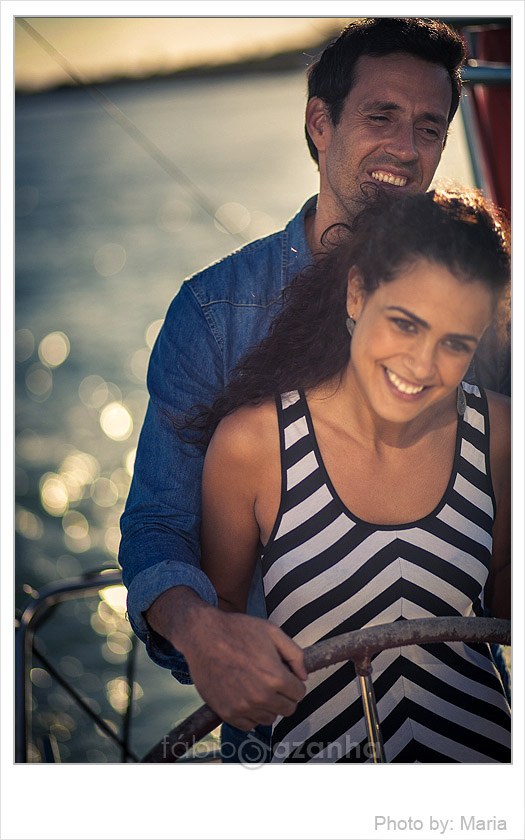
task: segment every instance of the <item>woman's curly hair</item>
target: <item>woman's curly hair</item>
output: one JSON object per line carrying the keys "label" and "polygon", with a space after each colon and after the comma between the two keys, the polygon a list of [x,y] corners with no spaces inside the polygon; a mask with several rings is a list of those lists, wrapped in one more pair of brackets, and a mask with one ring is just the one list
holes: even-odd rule
{"label": "woman's curly hair", "polygon": [[348,272],[353,265],[358,268],[365,294],[369,295],[382,283],[391,281],[404,268],[421,258],[444,265],[463,282],[481,281],[493,293],[494,313],[506,310],[510,280],[510,236],[508,223],[503,213],[489,204],[478,191],[458,192],[447,190],[437,190],[396,200],[382,192],[372,195],[351,225],[333,225],[323,235],[323,249],[314,263],[297,276],[283,292],[282,307],[272,323],[267,337],[245,355],[232,371],[229,381],[210,406],[194,406],[185,417],[174,419],[176,429],[192,431],[191,442],[205,447],[221,419],[243,405],[261,403],[267,399],[294,389],[311,389],[342,374],[350,357],[350,341],[346,325],[346,303]]}

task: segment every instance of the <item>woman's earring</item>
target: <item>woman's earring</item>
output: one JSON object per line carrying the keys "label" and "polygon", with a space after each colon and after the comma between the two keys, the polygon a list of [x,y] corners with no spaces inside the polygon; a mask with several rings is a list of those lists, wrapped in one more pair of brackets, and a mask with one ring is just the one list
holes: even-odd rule
{"label": "woman's earring", "polygon": [[354,319],[352,317],[348,317],[346,320],[346,327],[350,336],[353,336],[354,331],[356,323]]}
{"label": "woman's earring", "polygon": [[457,389],[457,412],[459,416],[464,416],[466,409],[466,401],[465,394],[460,383]]}

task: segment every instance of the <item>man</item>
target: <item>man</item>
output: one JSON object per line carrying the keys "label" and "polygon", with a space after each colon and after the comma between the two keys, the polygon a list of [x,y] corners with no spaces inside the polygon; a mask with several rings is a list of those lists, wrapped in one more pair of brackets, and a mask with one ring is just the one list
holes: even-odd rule
{"label": "man", "polygon": [[[269,726],[278,714],[291,714],[304,692],[305,672],[300,649],[282,631],[261,619],[265,616],[260,577],[254,578],[247,615],[219,612],[213,588],[199,568],[200,483],[203,459],[177,437],[170,417],[183,414],[196,404],[209,404],[244,351],[265,336],[283,288],[322,248],[321,235],[333,223],[351,221],[363,199],[363,185],[375,184],[398,195],[428,190],[444,146],[448,127],[458,106],[461,86],[459,70],[465,58],[462,40],[443,24],[419,19],[380,19],[352,23],[310,69],[305,129],[310,150],[320,169],[319,196],[309,201],[283,231],[249,245],[187,281],[171,305],[151,358],[148,380],[151,400],[138,447],[134,478],[122,524],[121,563],[128,594],[129,618],[136,633],[146,642],[150,656],[184,682],[189,682],[188,668],[200,694],[224,720],[246,731],[258,725]],[[483,384],[498,388],[497,372]],[[242,733],[227,736],[238,740]]]}

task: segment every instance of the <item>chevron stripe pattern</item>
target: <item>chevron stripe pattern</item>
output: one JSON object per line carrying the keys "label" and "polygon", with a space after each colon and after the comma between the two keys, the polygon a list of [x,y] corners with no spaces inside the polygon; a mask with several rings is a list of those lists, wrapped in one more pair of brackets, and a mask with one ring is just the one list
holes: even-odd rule
{"label": "chevron stripe pattern", "polygon": [[[303,647],[348,631],[394,621],[439,616],[479,616],[483,614],[483,588],[489,572],[495,503],[488,460],[488,410],[485,395],[475,386],[463,382],[467,403],[466,413],[459,418],[454,463],[448,487],[438,507],[427,517],[407,525],[375,526],[354,517],[338,497],[323,464],[304,393],[293,391],[278,399],[283,484],[280,511],[271,536],[261,558],[268,617]],[[455,643],[434,645],[412,646],[379,652],[373,659],[373,680],[387,762],[457,763],[510,762],[510,711],[488,645]],[[337,664],[309,676],[306,695],[291,717],[277,719],[273,731],[273,762],[370,762],[358,679],[352,663]]]}

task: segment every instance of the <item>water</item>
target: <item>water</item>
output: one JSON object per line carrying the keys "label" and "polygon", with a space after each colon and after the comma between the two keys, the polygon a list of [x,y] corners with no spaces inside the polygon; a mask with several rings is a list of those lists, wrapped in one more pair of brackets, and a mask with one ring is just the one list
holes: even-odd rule
{"label": "water", "polygon": [[[235,248],[239,244],[81,89],[19,99],[16,109],[16,605],[20,610],[44,584],[90,570],[117,566],[118,526],[132,472],[133,455],[146,407],[145,374],[149,353],[166,309],[184,278]],[[105,92],[206,197],[207,201],[246,241],[279,229],[317,189],[317,174],[303,136],[304,77],[297,72],[269,76],[178,82],[161,81],[110,87]],[[122,607],[97,597],[64,603],[37,635],[39,646],[52,663],[113,727],[120,730],[126,698],[124,677],[130,642]],[[50,731],[62,762],[120,761],[119,749],[101,735],[39,663],[33,663],[35,737]],[[131,748],[140,757],[178,721],[200,704],[194,688],[179,685],[168,672],[150,663],[140,643],[138,650]],[[460,123],[448,143],[438,176],[472,184]]]}

